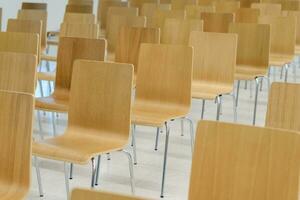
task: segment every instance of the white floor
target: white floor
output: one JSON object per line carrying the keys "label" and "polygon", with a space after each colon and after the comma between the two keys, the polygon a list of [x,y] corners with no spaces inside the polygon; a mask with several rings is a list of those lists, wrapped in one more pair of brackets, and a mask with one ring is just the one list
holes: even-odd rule
{"label": "white floor", "polygon": [[[159,148],[158,152],[154,151],[155,135],[156,129],[147,127],[137,127],[137,147],[138,165],[134,166],[136,189],[136,195],[159,200],[160,191],[165,133],[160,134]],[[185,124],[184,132],[185,136],[180,136],[180,121],[175,121],[172,125],[171,129],[166,180],[165,191],[165,199],[180,200],[187,199],[188,193],[191,159],[190,139],[189,134],[188,124]],[[66,200],[66,195],[64,178],[63,163],[47,160],[40,159],[40,163],[43,187],[45,195],[43,198],[39,197],[37,181],[34,167],[32,170],[32,184],[30,194],[28,199],[35,200],[39,199],[56,200]],[[112,153],[110,162],[106,159],[106,155],[102,156],[101,165],[100,185],[94,189],[130,194],[130,183],[127,157],[121,153]],[[254,81],[253,84],[253,96],[250,97],[249,83],[247,91],[243,88],[245,82],[241,82],[241,86],[238,110],[238,123],[248,124],[252,123],[254,100]],[[89,189],[91,174],[91,165],[85,166],[75,166],[74,179],[70,181],[71,188],[84,187]],[[259,93],[258,102],[257,125],[262,126],[264,125],[267,103],[267,85],[265,81],[263,91]],[[232,98],[229,96],[224,98],[221,121],[233,122]],[[189,117],[196,123],[200,118],[202,103],[200,100],[193,100],[191,112]],[[52,133],[51,114],[47,113],[42,119],[43,125],[43,133],[51,137]],[[215,120],[216,112],[216,106],[213,101],[206,104],[205,119]],[[58,133],[62,134],[66,126],[67,120],[67,116],[60,113],[57,122]],[[289,75],[289,82],[294,82],[293,72],[291,67]],[[279,79],[280,70],[277,67],[276,74],[276,81],[283,81]],[[297,82],[300,82],[300,69],[297,67]],[[34,133],[38,138],[38,126],[36,122]],[[47,82],[43,86],[47,90]],[[130,145],[127,150],[131,151]],[[271,78],[273,82],[273,74]]]}

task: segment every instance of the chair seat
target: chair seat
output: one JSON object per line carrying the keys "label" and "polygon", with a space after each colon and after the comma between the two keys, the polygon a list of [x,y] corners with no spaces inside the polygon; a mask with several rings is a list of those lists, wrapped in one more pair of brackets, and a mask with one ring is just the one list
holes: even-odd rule
{"label": "chair seat", "polygon": [[223,84],[219,84],[217,83],[193,81],[192,86],[192,98],[208,100],[212,100],[215,99],[218,95],[223,94],[227,94],[232,92],[233,90],[233,84],[232,86]]}
{"label": "chair seat", "polygon": [[265,76],[267,72],[267,68],[261,67],[256,67],[249,65],[237,65],[236,68],[235,79],[238,80],[251,80],[255,79],[255,77],[261,76]]}
{"label": "chair seat", "polygon": [[105,133],[89,129],[73,128],[69,128],[64,135],[49,139],[44,140],[40,142],[33,142],[33,154],[39,157],[68,162],[76,164],[85,164],[89,162],[93,157],[103,154],[124,149],[128,142],[128,138],[122,137],[115,133]]}
{"label": "chair seat", "polygon": [[55,81],[56,77],[56,72],[38,72],[37,75],[38,80],[53,81]]}
{"label": "chair seat", "polygon": [[295,53],[296,55],[300,55],[300,45],[296,45],[295,48]]}
{"label": "chair seat", "polygon": [[284,65],[293,61],[294,56],[288,55],[271,54],[270,54],[269,63],[270,66],[277,67],[282,67]]}
{"label": "chair seat", "polygon": [[29,190],[29,188],[27,189],[18,185],[10,185],[3,183],[0,180],[0,200],[23,200],[26,196]]}
{"label": "chair seat", "polygon": [[69,102],[70,101],[66,98],[56,98],[55,95],[51,95],[47,97],[43,97],[37,98],[35,100],[35,108],[39,110],[51,111],[55,112],[68,112]]}
{"label": "chair seat", "polygon": [[57,61],[57,57],[53,56],[49,56],[49,55],[42,54],[41,56],[41,60],[48,61],[56,62]]}
{"label": "chair seat", "polygon": [[140,101],[135,103],[133,107],[132,118],[132,123],[138,125],[157,127],[161,127],[164,126],[164,123],[173,119],[181,118],[186,116],[188,114],[189,110],[188,108],[182,106],[174,105],[168,103],[168,105],[163,105],[160,103],[148,102],[144,101]]}

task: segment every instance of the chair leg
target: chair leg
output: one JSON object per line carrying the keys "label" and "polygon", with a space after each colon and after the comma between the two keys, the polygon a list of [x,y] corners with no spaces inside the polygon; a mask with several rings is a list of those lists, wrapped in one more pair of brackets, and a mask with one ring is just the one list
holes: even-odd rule
{"label": "chair leg", "polygon": [[263,79],[261,79],[260,86],[260,91],[262,91],[263,87]]}
{"label": "chair leg", "polygon": [[162,179],[161,188],[161,198],[165,197],[164,196],[164,193],[165,179],[166,172],[167,162],[168,148],[169,142],[170,126],[169,128],[167,121],[165,124],[166,129],[166,133],[165,148],[164,154],[163,169]]}
{"label": "chair leg", "polygon": [[70,194],[69,191],[70,193],[69,184],[69,175],[68,177],[69,173],[69,168],[67,163],[65,161],[64,163],[64,167],[65,181],[65,185],[66,189],[67,197],[68,200],[70,199],[69,194]]}
{"label": "chair leg", "polygon": [[125,150],[122,150],[122,152],[126,154],[128,158],[129,166],[130,177],[131,185],[131,191],[134,196],[135,193],[135,182],[134,177],[133,164],[132,157],[130,153]]}
{"label": "chair leg", "polygon": [[98,158],[97,163],[96,176],[95,181],[95,185],[98,186],[100,173],[100,167],[101,159],[101,155],[99,155]]}
{"label": "chair leg", "polygon": [[158,126],[156,136],[155,147],[155,151],[159,150],[158,149],[158,145],[159,137],[160,129]]}
{"label": "chair leg", "polygon": [[288,80],[288,72],[289,66],[287,63],[284,67],[285,71],[285,80],[283,81],[287,82]]}
{"label": "chair leg", "polygon": [[111,156],[110,153],[105,154],[107,155],[107,159],[108,161],[111,160]]}
{"label": "chair leg", "polygon": [[282,67],[280,73],[280,79],[284,78],[283,77],[283,73],[284,67]]}
{"label": "chair leg", "polygon": [[52,92],[51,83],[52,82],[48,81],[48,90],[50,96]]}
{"label": "chair leg", "polygon": [[42,140],[44,139],[43,131],[42,127],[41,118],[40,110],[37,110],[38,125],[39,127],[39,134]]}
{"label": "chair leg", "polygon": [[39,80],[38,81],[39,84],[41,97],[44,97],[44,94],[42,82],[43,81]]}
{"label": "chair leg", "polygon": [[96,173],[96,168],[95,159],[93,158],[91,159],[92,171],[91,186],[91,188],[94,188],[95,186],[95,181],[96,183],[95,179]]}
{"label": "chair leg", "polygon": [[181,136],[184,136],[184,119],[181,119]]}
{"label": "chair leg", "polygon": [[294,63],[296,62],[292,63],[293,67],[293,79],[295,83],[297,80],[297,74],[296,63]]}
{"label": "chair leg", "polygon": [[255,80],[256,87],[255,94],[254,109],[253,119],[253,123],[251,124],[255,125],[256,123],[256,119],[257,105],[258,96],[259,88],[259,84],[260,82],[259,77],[256,77]]}
{"label": "chair leg", "polygon": [[53,134],[55,137],[57,133],[56,130],[56,122],[54,121],[56,121],[55,117],[55,113],[54,112],[50,113],[52,114],[52,122],[53,130]]}
{"label": "chair leg", "polygon": [[205,107],[205,101],[203,98],[202,103],[202,108],[201,115],[201,119],[202,121],[204,117]]}
{"label": "chair leg", "polygon": [[137,161],[136,146],[136,141],[135,132],[136,134],[135,128],[135,124],[132,128],[132,147],[133,153],[134,165],[137,165]]}
{"label": "chair leg", "polygon": [[189,122],[190,126],[190,130],[191,144],[191,152],[193,156],[194,149],[194,145],[195,141],[194,143],[195,138],[194,133],[194,128],[193,121],[189,118],[185,118],[185,120],[187,120]]}
{"label": "chair leg", "polygon": [[221,106],[222,100],[221,102],[222,96],[220,95],[216,97],[217,107],[217,112],[216,119],[218,122],[220,118]]}
{"label": "chair leg", "polygon": [[70,172],[69,179],[72,180],[73,178],[73,171],[74,165],[72,162],[70,165]]}
{"label": "chair leg", "polygon": [[236,97],[236,101],[235,105],[238,106],[239,95],[240,83],[242,81],[238,80],[237,82],[237,86]]}
{"label": "chair leg", "polygon": [[40,171],[39,164],[38,160],[36,156],[34,156],[34,160],[35,164],[36,172],[38,184],[40,197],[43,197],[44,195],[42,186],[41,177]]}

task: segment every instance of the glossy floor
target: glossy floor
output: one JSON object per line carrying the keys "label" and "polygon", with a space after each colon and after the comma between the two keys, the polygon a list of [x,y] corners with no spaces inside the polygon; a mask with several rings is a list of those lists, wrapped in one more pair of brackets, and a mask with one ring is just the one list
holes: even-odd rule
{"label": "glossy floor", "polygon": [[[161,181],[164,145],[165,133],[160,134],[159,151],[154,151],[155,136],[156,128],[142,127],[137,126],[137,147],[138,165],[134,166],[136,189],[136,195],[155,199],[159,199]],[[180,121],[175,121],[171,127],[165,193],[165,199],[180,200],[187,199],[188,193],[191,159],[189,129],[188,124],[185,124],[184,131],[184,136],[181,136]],[[64,166],[62,162],[57,162],[48,160],[40,159],[40,163],[43,186],[45,197],[41,198],[39,196],[36,176],[34,167],[32,170],[32,184],[30,194],[28,199],[35,200],[39,199],[56,200],[66,200],[64,176]],[[126,156],[119,152],[111,154],[111,160],[108,161],[106,155],[102,156],[101,165],[100,185],[94,189],[130,194],[130,188],[128,164]],[[252,120],[254,100],[254,81],[252,87],[253,95],[250,96],[250,85],[248,82],[248,90],[244,89],[244,81],[241,86],[238,110],[238,123],[251,124]],[[91,165],[81,166],[76,165],[74,169],[74,179],[70,181],[70,188],[82,187],[89,188],[91,175]],[[259,94],[257,120],[257,126],[264,126],[268,95],[266,82],[264,82],[263,89]],[[230,96],[224,97],[221,121],[233,122],[232,98]],[[193,100],[191,112],[189,117],[196,123],[200,118],[202,105],[201,100]],[[52,131],[51,114],[47,113],[42,117],[43,127],[43,133],[48,137],[52,137]],[[214,120],[216,115],[216,105],[212,102],[206,102],[205,119]],[[56,120],[58,133],[62,134],[67,123],[67,116],[60,113]],[[297,75],[294,79],[294,74],[291,67],[289,77],[289,82],[300,81],[300,68],[297,67]],[[272,82],[276,76],[276,81],[283,81],[279,79],[280,70],[278,67],[275,72],[275,76],[271,76]],[[37,138],[39,130],[36,123],[34,133]],[[47,81],[44,84],[44,91],[48,90]],[[131,151],[130,145],[127,149]]]}

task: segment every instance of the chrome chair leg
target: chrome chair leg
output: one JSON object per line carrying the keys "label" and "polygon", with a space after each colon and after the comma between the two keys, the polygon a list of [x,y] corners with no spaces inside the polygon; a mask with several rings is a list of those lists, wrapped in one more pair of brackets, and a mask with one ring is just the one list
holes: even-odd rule
{"label": "chrome chair leg", "polygon": [[201,121],[204,117],[205,107],[205,101],[203,98],[202,102],[202,106],[201,117]]}
{"label": "chrome chair leg", "polygon": [[220,118],[221,106],[222,101],[221,103],[222,96],[220,95],[216,97],[217,107],[217,112],[216,119],[218,122]]}
{"label": "chrome chair leg", "polygon": [[101,159],[101,155],[99,155],[98,158],[97,163],[96,174],[95,181],[95,185],[98,186],[100,173],[100,167]]}
{"label": "chrome chair leg", "polygon": [[50,96],[52,92],[51,83],[52,82],[48,81],[48,92]]}
{"label": "chrome chair leg", "polygon": [[167,121],[165,124],[166,129],[166,133],[165,148],[164,154],[163,169],[162,179],[161,188],[161,198],[165,197],[164,196],[164,192],[165,180],[166,170],[167,164],[168,148],[169,142],[170,126],[169,128]]}
{"label": "chrome chair leg", "polygon": [[158,126],[156,136],[155,147],[155,151],[159,150],[158,149],[158,145],[159,137],[160,129]]}
{"label": "chrome chair leg", "polygon": [[126,154],[128,158],[129,166],[130,177],[131,185],[131,191],[134,196],[135,193],[135,182],[134,177],[133,164],[132,157],[130,153],[125,150],[122,150],[122,152]]}
{"label": "chrome chair leg", "polygon": [[42,82],[41,80],[38,80],[40,91],[41,97],[44,97],[44,94]]}
{"label": "chrome chair leg", "polygon": [[255,125],[256,123],[256,119],[257,105],[258,96],[259,88],[260,79],[261,78],[257,77],[255,79],[256,86],[255,95],[254,107],[253,122],[252,124]]}
{"label": "chrome chair leg", "polygon": [[70,193],[69,184],[69,175],[68,177],[69,173],[69,168],[67,163],[65,161],[64,163],[64,167],[65,181],[66,191],[67,195],[67,199],[69,200],[70,199],[69,194],[70,194],[69,191]]}
{"label": "chrome chair leg", "polygon": [[133,153],[134,165],[137,165],[137,160],[136,145],[136,133],[135,129],[136,131],[135,126],[136,128],[135,124],[132,128],[132,147]]}
{"label": "chrome chair leg", "polygon": [[181,119],[181,136],[184,136],[184,119]]}
{"label": "chrome chair leg", "polygon": [[239,96],[240,82],[242,81],[238,80],[237,82],[237,86],[236,97],[236,103],[235,103],[237,107],[238,105]]}
{"label": "chrome chair leg", "polygon": [[297,80],[297,70],[296,63],[292,63],[293,67],[293,79],[295,83]]}
{"label": "chrome chair leg", "polygon": [[285,77],[284,81],[287,82],[288,80],[288,74],[289,66],[287,63],[284,67],[285,71]]}
{"label": "chrome chair leg", "polygon": [[38,125],[39,127],[39,134],[42,140],[44,139],[43,131],[42,127],[41,118],[40,110],[37,110]]}
{"label": "chrome chair leg", "polygon": [[73,178],[73,171],[74,165],[72,162],[70,165],[70,172],[69,179],[72,180]]}
{"label": "chrome chair leg", "polygon": [[56,124],[55,113],[54,112],[50,113],[52,114],[52,122],[53,130],[53,134],[55,137],[57,133],[56,130]]}
{"label": "chrome chair leg", "polygon": [[280,75],[280,79],[284,78],[283,77],[283,72],[285,65],[281,68]]}
{"label": "chrome chair leg", "polygon": [[194,133],[194,128],[193,121],[189,118],[185,118],[185,120],[187,120],[190,124],[190,130],[191,144],[191,152],[193,156],[194,149],[194,145],[195,141],[194,143],[195,138]]}
{"label": "chrome chair leg", "polygon": [[40,197],[43,197],[44,195],[42,186],[41,177],[40,171],[39,164],[38,160],[36,156],[34,156],[35,167],[36,169],[37,180],[38,184],[39,192]]}
{"label": "chrome chair leg", "polygon": [[94,188],[95,186],[95,181],[96,183],[95,179],[96,173],[96,168],[95,159],[93,158],[91,159],[92,171],[91,186],[91,188]]}

